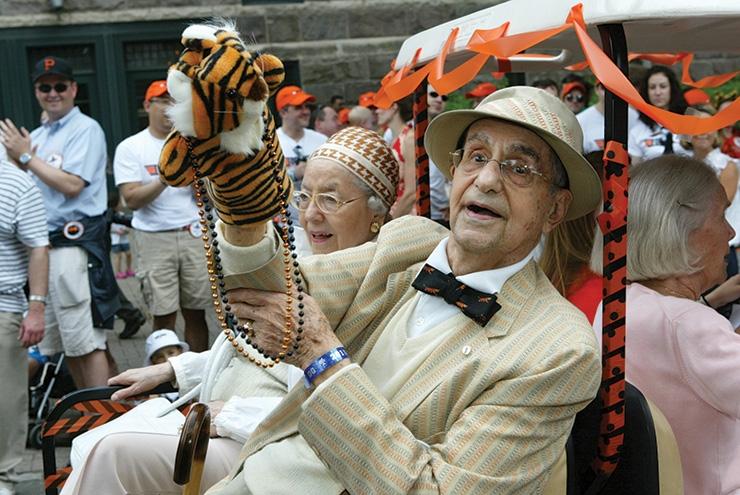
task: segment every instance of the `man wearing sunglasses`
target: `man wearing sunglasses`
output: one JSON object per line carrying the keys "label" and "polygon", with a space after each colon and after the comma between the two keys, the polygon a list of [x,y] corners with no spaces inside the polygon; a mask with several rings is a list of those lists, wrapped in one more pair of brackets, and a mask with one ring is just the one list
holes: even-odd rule
{"label": "man wearing sunglasses", "polygon": [[[403,151],[404,159],[401,164],[401,170],[403,185],[403,191],[393,209],[393,214],[395,218],[411,213],[415,202],[416,172],[413,152],[414,146],[414,135],[412,131],[406,135],[400,146]],[[449,228],[449,199],[448,195],[449,183],[442,173],[438,169],[430,159],[429,169],[431,212],[431,219]],[[436,91],[432,86],[427,85],[427,113],[429,122],[445,111],[448,97]]]}
{"label": "man wearing sunglasses", "polygon": [[81,388],[106,385],[109,370],[105,352],[106,344],[105,328],[112,328],[114,314],[119,307],[118,292],[107,249],[107,224],[104,215],[107,205],[106,176],[107,153],[104,132],[96,121],[82,113],[75,103],[78,90],[71,65],[61,58],[46,56],[35,65],[32,78],[36,98],[47,119],[44,124],[30,133],[23,127],[18,128],[9,118],[0,122],[1,137],[10,158],[24,170],[28,170],[41,191],[46,210],[51,248],[49,255],[49,295],[46,304],[46,334],[39,346],[44,354],[51,355],[64,350],[75,384]]}
{"label": "man wearing sunglasses", "polygon": [[[430,159],[429,175],[430,177],[430,187],[431,219],[449,228],[449,182]],[[440,94],[429,84],[427,92],[428,113],[430,122],[438,115],[445,112],[448,96]]]}
{"label": "man wearing sunglasses", "polygon": [[591,86],[580,76],[576,74],[568,74],[562,81],[561,98],[568,108],[575,114],[581,112],[588,104],[590,97]]}

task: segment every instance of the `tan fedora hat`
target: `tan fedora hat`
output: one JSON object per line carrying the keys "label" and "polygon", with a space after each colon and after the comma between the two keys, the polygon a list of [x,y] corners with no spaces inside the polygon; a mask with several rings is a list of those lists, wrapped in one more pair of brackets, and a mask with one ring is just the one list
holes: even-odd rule
{"label": "tan fedora hat", "polygon": [[475,122],[482,119],[491,118],[507,121],[531,130],[544,140],[558,156],[564,165],[568,176],[569,189],[574,197],[566,216],[566,220],[577,218],[595,210],[601,198],[601,184],[598,175],[582,155],[583,136],[581,128],[575,116],[562,101],[541,89],[524,86],[515,86],[499,90],[485,98],[474,110],[454,110],[438,115],[430,124],[425,135],[425,147],[431,159],[447,178],[451,178],[450,168],[452,164],[450,153],[456,149],[463,133]]}

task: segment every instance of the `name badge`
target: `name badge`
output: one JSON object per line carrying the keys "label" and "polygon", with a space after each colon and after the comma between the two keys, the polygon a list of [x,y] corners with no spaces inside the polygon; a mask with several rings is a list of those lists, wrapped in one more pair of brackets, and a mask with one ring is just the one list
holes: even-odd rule
{"label": "name badge", "polygon": [[64,224],[63,229],[63,233],[64,237],[70,240],[77,240],[83,235],[84,231],[84,226],[81,222],[77,221],[71,221]]}
{"label": "name badge", "polygon": [[63,157],[61,154],[57,153],[52,153],[46,160],[47,163],[51,166],[58,169],[61,169],[63,164]]}
{"label": "name badge", "polygon": [[198,238],[202,236],[202,230],[201,225],[199,221],[197,221],[192,223],[189,227],[189,231],[191,235],[195,238]]}

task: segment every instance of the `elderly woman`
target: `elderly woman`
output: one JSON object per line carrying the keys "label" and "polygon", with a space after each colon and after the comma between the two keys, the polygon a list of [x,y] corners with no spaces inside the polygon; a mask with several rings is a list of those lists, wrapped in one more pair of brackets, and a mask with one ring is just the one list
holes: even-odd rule
{"label": "elderly woman", "polygon": [[[211,439],[204,469],[202,487],[207,488],[225,476],[232,467],[244,442],[256,426],[277,404],[290,388],[302,379],[303,371],[283,363],[267,370],[260,369],[235,353],[230,343],[219,337],[212,350],[201,353],[185,353],[159,365],[129,370],[111,379],[109,384],[128,386],[112,396],[116,400],[137,395],[167,381],[176,380],[180,393],[186,397],[199,396],[200,401],[209,403],[212,421]],[[373,240],[387,219],[390,206],[395,201],[398,178],[398,165],[389,147],[377,133],[359,127],[349,127],[338,132],[312,154],[307,163],[301,191],[295,193],[293,203],[299,211],[310,249],[314,254],[323,254],[355,246]],[[181,488],[172,481],[173,466],[179,436],[134,432],[110,435],[99,442],[85,461],[76,466],[62,494],[99,494],[103,485],[105,494],[144,493],[181,493]]]}
{"label": "elderly woman", "polygon": [[631,283],[627,289],[627,379],[639,388],[666,416],[674,432],[681,457],[686,494],[731,494],[740,491],[740,345],[740,337],[730,323],[707,305],[703,293],[724,280],[727,243],[735,234],[724,215],[729,201],[713,170],[702,162],[678,156],[664,156],[635,167],[631,178],[628,232],[627,273]]}

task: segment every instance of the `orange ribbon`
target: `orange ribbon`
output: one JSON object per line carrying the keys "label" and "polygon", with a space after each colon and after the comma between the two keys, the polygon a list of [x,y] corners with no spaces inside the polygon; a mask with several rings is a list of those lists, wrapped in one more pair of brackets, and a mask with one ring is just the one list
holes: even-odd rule
{"label": "orange ribbon", "polygon": [[[508,59],[568,29],[574,28],[587,62],[572,65],[568,68],[591,67],[595,76],[609,90],[634,107],[677,134],[700,134],[710,132],[733,124],[740,119],[740,100],[736,99],[733,103],[712,117],[704,118],[674,114],[645,102],[629,81],[587,33],[582,11],[582,3],[572,7],[564,24],[555,28],[507,36],[508,21],[495,29],[475,30],[465,47],[476,55],[449,72],[444,74],[444,64],[458,32],[457,27],[452,31],[437,57],[422,67],[412,72],[420,53],[420,48],[411,62],[397,72],[391,71],[383,80],[379,94],[376,98],[379,106],[387,108],[391,103],[408,95],[427,77],[432,85],[443,95],[460,88],[476,77],[491,55],[499,60],[499,68],[507,66]],[[682,82],[690,87],[704,88],[718,86],[738,75],[740,71],[706,77],[694,82],[688,71],[694,56],[690,53],[668,54],[653,54],[630,54],[631,59],[640,58],[667,65],[682,62]]]}
{"label": "orange ribbon", "polygon": [[656,107],[646,102],[627,78],[589,36],[585,29],[575,23],[574,29],[592,70],[594,74],[601,83],[613,93],[654,120],[677,134],[687,134],[691,135],[707,133],[733,124],[740,119],[740,100],[736,100],[722,111],[713,116],[706,118],[676,114]]}

